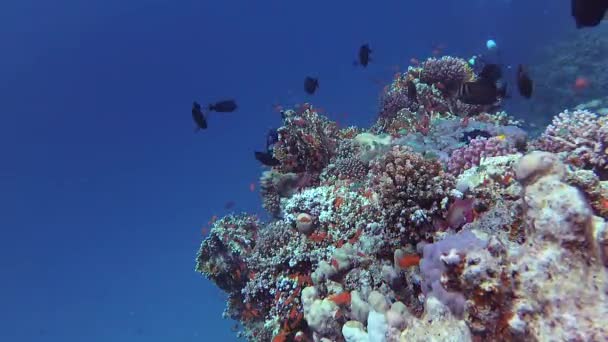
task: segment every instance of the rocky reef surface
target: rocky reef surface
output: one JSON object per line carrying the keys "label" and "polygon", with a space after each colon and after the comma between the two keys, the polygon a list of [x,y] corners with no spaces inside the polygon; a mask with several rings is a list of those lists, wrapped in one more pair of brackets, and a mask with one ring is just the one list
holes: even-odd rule
{"label": "rocky reef surface", "polygon": [[[500,102],[492,106],[470,106],[455,99],[452,84],[477,77],[464,60],[455,57],[431,58],[396,77],[383,93],[377,122],[368,129],[339,127],[308,103],[282,113],[283,121],[273,153],[280,164],[264,172],[259,180],[263,205],[272,218],[267,223],[247,213],[227,215],[214,221],[197,254],[196,269],[229,295],[224,316],[240,322],[239,336],[251,341],[529,341],[606,341],[608,337],[608,225],[608,126],[605,116],[582,108],[558,113],[540,137],[530,140],[519,121],[500,110]],[[407,88],[410,81],[416,86],[416,97]]]}

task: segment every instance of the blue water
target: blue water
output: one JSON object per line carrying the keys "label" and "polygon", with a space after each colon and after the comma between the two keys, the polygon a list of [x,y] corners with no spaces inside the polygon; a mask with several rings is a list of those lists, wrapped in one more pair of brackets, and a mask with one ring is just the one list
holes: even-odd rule
{"label": "blue water", "polygon": [[[254,149],[264,149],[266,129],[281,124],[273,105],[287,106],[307,101],[325,109],[329,117],[347,123],[367,126],[375,120],[379,90],[391,79],[396,64],[403,70],[410,58],[426,59],[437,44],[445,45],[444,54],[467,57],[484,51],[487,38],[497,40],[505,63],[529,62],[531,49],[574,29],[566,1],[444,1],[337,1],[317,0],[301,1],[269,0],[176,1],[157,0],[51,1],[5,0],[0,5],[0,250],[0,341],[120,342],[125,341],[235,341],[231,321],[220,318],[224,305],[221,292],[194,270],[194,258],[201,239],[201,229],[212,216],[225,214],[224,203],[234,200],[236,209],[262,213],[257,192],[251,192],[248,185],[257,181],[261,168],[252,156]],[[237,113],[211,115],[208,130],[195,134],[189,109],[194,99],[204,104],[227,97],[236,97],[240,107]],[[369,41],[374,59],[367,70],[352,66],[358,46]],[[306,96],[301,85],[306,75],[319,76],[320,88],[315,96]]]}

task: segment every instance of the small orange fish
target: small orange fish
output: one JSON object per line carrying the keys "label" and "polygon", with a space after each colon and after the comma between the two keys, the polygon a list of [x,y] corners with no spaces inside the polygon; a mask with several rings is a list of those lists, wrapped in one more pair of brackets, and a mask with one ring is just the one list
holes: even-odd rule
{"label": "small orange fish", "polygon": [[573,86],[575,90],[582,90],[586,88],[590,85],[590,81],[587,78],[579,76],[576,79]]}
{"label": "small orange fish", "polygon": [[403,268],[409,268],[409,267],[418,265],[420,261],[420,259],[419,255],[415,254],[409,254],[411,255],[406,255],[401,258],[398,262],[400,267]]}
{"label": "small orange fish", "polygon": [[410,62],[413,66],[417,66],[421,63],[420,62],[417,58],[412,57],[410,60]]}
{"label": "small orange fish", "polygon": [[339,306],[347,305],[350,304],[351,300],[351,296],[350,292],[345,291],[347,292],[342,292],[338,294],[336,294],[332,295],[328,298]]}
{"label": "small orange fish", "polygon": [[251,184],[250,182],[249,189],[252,193],[253,192],[255,191],[256,187],[255,183],[252,182]]}

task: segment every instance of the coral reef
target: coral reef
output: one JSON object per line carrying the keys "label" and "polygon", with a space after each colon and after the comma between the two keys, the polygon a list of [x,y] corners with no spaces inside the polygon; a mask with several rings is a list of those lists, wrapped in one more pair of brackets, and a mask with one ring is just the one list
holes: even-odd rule
{"label": "coral reef", "polygon": [[[413,82],[421,95],[419,104],[404,98],[405,107],[381,116],[371,129],[339,128],[308,104],[285,112],[278,142],[273,152],[280,164],[264,172],[261,178],[262,205],[273,217],[266,223],[251,215],[229,215],[215,221],[209,235],[202,241],[195,269],[229,295],[224,316],[240,322],[238,336],[251,341],[527,341],[606,341],[608,334],[604,317],[608,317],[608,186],[605,176],[607,131],[604,117],[582,109],[559,114],[541,137],[529,143],[520,123],[505,113],[461,107],[449,98],[450,82],[476,77],[461,58],[431,59],[399,76],[400,82]],[[435,100],[447,106],[431,109]]]}
{"label": "coral reef", "polygon": [[595,171],[603,175],[608,171],[608,119],[597,115],[586,110],[576,110],[572,112],[567,110],[554,117],[552,124],[547,127],[545,131],[534,143],[535,147],[541,150],[558,153],[562,154],[563,158],[568,162],[580,167],[595,169]]}

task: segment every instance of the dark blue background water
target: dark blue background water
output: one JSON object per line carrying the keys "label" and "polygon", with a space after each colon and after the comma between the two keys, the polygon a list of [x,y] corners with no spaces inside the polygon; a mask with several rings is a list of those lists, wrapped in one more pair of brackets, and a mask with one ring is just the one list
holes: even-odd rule
{"label": "dark blue background water", "polygon": [[[4,0],[0,6],[0,222],[0,341],[31,341],[233,341],[232,322],[220,319],[224,304],[220,292],[193,270],[202,228],[212,215],[225,214],[224,203],[235,200],[237,209],[261,213],[257,192],[249,192],[249,184],[256,181],[262,169],[252,157],[252,150],[264,148],[266,130],[281,123],[272,105],[310,101],[344,123],[368,125],[375,119],[380,81],[389,82],[396,64],[404,68],[410,58],[426,59],[436,44],[445,44],[445,53],[467,57],[484,51],[487,38],[497,39],[505,63],[528,62],[531,50],[565,31],[573,30],[566,1],[511,1],[350,1],[247,1],[243,0],[201,1],[50,1]],[[226,97],[236,97],[240,106],[238,113],[211,116],[208,130],[194,134],[190,108],[193,99],[205,103]],[[352,66],[359,45],[369,41],[375,61],[365,70]],[[321,89],[312,97],[304,95],[301,84],[306,75],[319,76]]]}

